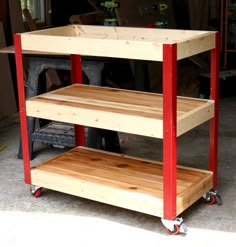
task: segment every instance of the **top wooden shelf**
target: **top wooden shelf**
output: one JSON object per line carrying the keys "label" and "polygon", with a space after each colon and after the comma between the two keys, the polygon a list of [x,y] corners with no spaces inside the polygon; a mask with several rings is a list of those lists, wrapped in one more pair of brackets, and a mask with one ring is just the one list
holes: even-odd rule
{"label": "top wooden shelf", "polygon": [[198,54],[215,48],[215,32],[207,31],[180,30],[164,29],[159,29],[124,27],[98,26],[79,25],[69,25],[69,26],[54,28],[24,33],[21,34],[22,46],[23,50],[46,52],[65,54],[75,54],[91,56],[96,56],[122,58],[147,60],[156,61],[163,61],[163,45],[168,44],[177,44],[177,58],[178,60]]}

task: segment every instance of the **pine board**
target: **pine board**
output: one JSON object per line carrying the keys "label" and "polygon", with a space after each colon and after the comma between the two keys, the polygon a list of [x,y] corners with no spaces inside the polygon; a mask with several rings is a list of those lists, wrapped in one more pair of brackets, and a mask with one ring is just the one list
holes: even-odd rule
{"label": "pine board", "polygon": [[[43,118],[61,122],[66,122],[100,128],[107,129],[153,137],[163,138],[163,114],[162,95],[157,94],[110,88],[75,84],[61,89],[31,98],[26,102],[27,110],[27,115],[32,117]],[[214,103],[212,100],[197,99],[181,97],[177,98],[177,134],[178,136],[206,121],[213,117]]]}
{"label": "pine board", "polygon": [[77,54],[91,56],[112,57],[117,58],[140,59],[150,61],[163,61],[163,44],[177,44],[177,60],[195,55],[215,48],[215,32],[205,31],[179,30],[173,29],[141,28],[103,26],[81,25],[68,25],[70,26],[60,27],[30,32],[21,34],[22,46],[22,50],[29,50],[45,52],[52,52],[66,54]]}
{"label": "pine board", "polygon": [[[36,167],[31,169],[32,184],[54,190],[117,206],[161,217],[163,216],[163,188],[162,163],[143,159],[135,158],[129,156],[117,154],[113,154],[103,151],[94,150],[82,147],[77,147],[67,152],[41,164]],[[177,169],[177,215],[182,212],[212,188],[212,172],[180,166]]]}

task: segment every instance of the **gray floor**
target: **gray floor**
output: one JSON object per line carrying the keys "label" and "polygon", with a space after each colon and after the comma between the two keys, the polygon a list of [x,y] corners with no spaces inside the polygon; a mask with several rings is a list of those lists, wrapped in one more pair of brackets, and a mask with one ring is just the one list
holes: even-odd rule
{"label": "gray floor", "polygon": [[[159,218],[87,200],[53,191],[45,190],[40,198],[32,197],[29,186],[24,185],[22,161],[17,159],[19,132],[19,120],[17,114],[0,122],[0,144],[4,144],[5,148],[0,151],[0,243],[0,247],[21,246],[124,246],[168,246],[172,245],[179,246],[223,246],[227,240],[227,246],[235,246],[236,238],[236,168],[235,164],[236,156],[235,148],[236,144],[236,98],[220,99],[219,157],[218,189],[224,201],[222,206],[214,205],[210,206],[198,201],[181,215],[189,229],[186,235],[171,236],[167,234]],[[208,122],[185,134],[178,139],[178,159],[180,164],[201,168],[207,168],[208,160]],[[122,149],[124,153],[137,156],[156,159],[161,159],[162,147],[162,141],[144,137],[120,134]],[[35,146],[36,157],[32,163],[33,165],[63,151],[63,150],[40,145]]]}

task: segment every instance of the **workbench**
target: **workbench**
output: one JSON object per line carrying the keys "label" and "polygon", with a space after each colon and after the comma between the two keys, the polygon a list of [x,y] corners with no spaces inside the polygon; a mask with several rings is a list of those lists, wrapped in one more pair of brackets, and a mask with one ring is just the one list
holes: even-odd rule
{"label": "workbench", "polygon": [[[28,98],[38,95],[40,90],[40,83],[39,79],[42,72],[50,69],[71,71],[71,65],[69,56],[64,54],[45,52],[38,52],[27,50],[23,50],[23,54],[26,55],[28,65],[27,72],[27,76],[25,80],[26,96]],[[28,127],[30,150],[30,156],[33,160],[33,148],[34,142],[40,142],[63,147],[75,147],[74,138],[74,130],[73,126],[53,122],[42,128],[36,128],[35,118],[28,117]],[[102,59],[97,59],[85,57],[82,64],[82,69],[88,78],[90,85],[94,85],[101,86],[102,79],[101,79],[104,63],[109,61]],[[87,146],[102,149],[102,144],[101,131],[97,128],[88,128],[87,131],[86,140]],[[11,54],[15,54],[15,50],[14,46],[9,46],[0,49],[0,53]],[[115,133],[110,131],[107,135],[109,134],[114,141],[114,145],[117,145],[117,142]],[[22,158],[22,153],[21,140],[19,146],[18,158]]]}

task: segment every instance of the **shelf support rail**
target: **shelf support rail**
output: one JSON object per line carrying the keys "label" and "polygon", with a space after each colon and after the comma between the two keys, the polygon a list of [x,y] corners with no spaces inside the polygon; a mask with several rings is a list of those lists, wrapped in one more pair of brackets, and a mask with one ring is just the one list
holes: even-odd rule
{"label": "shelf support rail", "polygon": [[26,105],[25,100],[26,100],[25,96],[24,75],[23,64],[22,51],[21,36],[20,34],[16,34],[14,35],[15,57],[16,63],[17,79],[18,97],[19,103],[20,125],[21,138],[22,146],[22,152],[24,167],[24,173],[25,183],[27,184],[31,184],[30,163],[29,147],[28,132],[28,128],[26,112]]}
{"label": "shelf support rail", "polygon": [[177,174],[177,153],[176,138],[177,108],[177,44],[164,44],[163,47],[163,115],[164,119],[163,124],[163,181],[164,213],[163,217],[168,220],[172,220],[176,218],[176,204],[177,188],[176,184]]}
{"label": "shelf support rail", "polygon": [[210,139],[209,164],[209,168],[213,173],[213,187],[215,188],[217,184],[217,174],[218,152],[218,120],[219,116],[218,112],[219,104],[219,65],[220,45],[220,41],[219,43],[220,37],[219,32],[216,32],[215,37],[215,48],[211,50],[211,86],[210,95],[211,99],[215,101],[214,108],[214,116],[215,117],[210,120]]}

